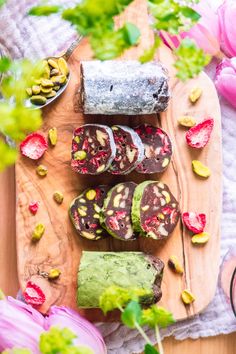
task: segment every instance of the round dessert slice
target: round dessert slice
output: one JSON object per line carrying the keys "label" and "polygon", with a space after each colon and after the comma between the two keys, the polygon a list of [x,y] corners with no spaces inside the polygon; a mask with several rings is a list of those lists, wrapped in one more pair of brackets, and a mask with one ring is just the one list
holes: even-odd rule
{"label": "round dessert slice", "polygon": [[136,168],[136,167],[144,158],[144,147],[140,138],[138,134],[132,129],[128,127],[120,125],[116,125],[111,128],[112,129],[116,146],[116,155],[109,169],[109,173],[120,175],[124,175],[129,173]]}
{"label": "round dessert slice", "polygon": [[154,173],[158,173],[162,172],[166,169],[170,162],[172,154],[172,145],[169,137],[166,132],[161,129],[162,128],[152,126],[147,124],[143,124],[135,128],[135,132],[136,131],[140,137],[144,145],[145,157],[141,163],[136,167],[136,171],[140,173],[144,173],[149,174]]}
{"label": "round dessert slice", "polygon": [[89,188],[72,201],[69,210],[69,214],[72,222],[75,228],[80,235],[85,238],[92,240],[97,240],[103,237],[107,237],[107,232],[100,226],[99,219],[99,214],[105,198],[107,194],[111,187],[105,185],[101,185],[95,188]]}
{"label": "round dessert slice", "polygon": [[131,210],[133,194],[136,186],[135,182],[125,182],[119,184],[115,186],[109,191],[104,203],[100,216],[100,222],[103,227],[114,237],[125,241],[130,240],[136,239],[136,236],[132,226],[131,219]]}
{"label": "round dessert slice", "polygon": [[80,127],[75,130],[72,142],[72,158],[71,163],[72,169],[79,173],[83,174],[87,174],[96,175],[101,173],[107,170],[112,162],[114,158],[116,153],[116,149],[114,139],[111,128],[107,126],[103,125],[91,124],[87,124]]}
{"label": "round dessert slice", "polygon": [[155,181],[145,181],[137,186],[134,192],[132,208],[132,219],[134,230],[141,233],[141,235],[158,240],[167,238],[174,229],[178,221],[180,214],[177,201],[170,191],[167,185],[161,182]]}

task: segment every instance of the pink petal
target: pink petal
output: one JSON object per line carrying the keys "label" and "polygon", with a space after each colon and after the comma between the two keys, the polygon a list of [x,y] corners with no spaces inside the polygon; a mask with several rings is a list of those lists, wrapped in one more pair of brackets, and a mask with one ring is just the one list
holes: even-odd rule
{"label": "pink petal", "polygon": [[86,345],[92,349],[93,349],[96,354],[106,354],[106,349],[105,344],[102,337],[100,333],[94,325],[89,322],[81,316],[76,312],[70,309],[65,307],[60,307],[54,306],[50,308],[49,316],[45,318],[45,330],[47,330],[52,326],[58,326],[62,328],[66,327],[72,330],[79,338],[74,340],[74,344],[81,345]]}
{"label": "pink petal", "polygon": [[220,94],[229,102],[236,108],[236,75],[222,74],[218,75],[216,82],[215,83],[215,84]]}
{"label": "pink petal", "polygon": [[3,350],[7,348],[20,347],[24,346],[32,350],[35,354],[39,353],[38,347],[38,343],[40,335],[43,331],[41,324],[43,320],[43,316],[39,314],[36,314],[35,310],[19,301],[11,298],[6,299],[8,300],[0,300],[0,350]]}
{"label": "pink petal", "polygon": [[220,26],[221,42],[221,46],[224,53],[230,57],[232,57],[236,55],[236,43],[234,46],[236,35],[235,21],[236,15],[236,5],[234,1],[226,1],[219,7],[218,12]]}

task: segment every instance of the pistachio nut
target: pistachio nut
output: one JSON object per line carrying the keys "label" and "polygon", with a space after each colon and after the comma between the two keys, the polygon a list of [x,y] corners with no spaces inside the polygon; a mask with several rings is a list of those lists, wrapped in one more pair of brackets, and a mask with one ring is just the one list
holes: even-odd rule
{"label": "pistachio nut", "polygon": [[169,259],[168,262],[168,264],[170,268],[171,269],[175,272],[179,274],[183,274],[184,272],[184,270],[177,256],[172,255]]}
{"label": "pistachio nut", "polygon": [[57,128],[56,127],[52,127],[54,128],[49,129],[48,134],[49,140],[52,146],[55,146],[57,142],[58,136],[57,132]]}
{"label": "pistachio nut", "polygon": [[39,165],[36,169],[36,173],[40,176],[43,177],[47,175],[48,171],[47,167],[43,165]]}
{"label": "pistachio nut", "polygon": [[189,98],[190,102],[193,103],[194,103],[201,97],[202,93],[202,89],[199,87],[195,87],[190,91]]}
{"label": "pistachio nut", "polygon": [[46,102],[46,97],[39,95],[35,95],[31,97],[30,100],[32,104],[37,105],[44,105]]}
{"label": "pistachio nut", "polygon": [[192,127],[196,125],[196,121],[194,117],[190,116],[186,116],[188,115],[179,117],[178,122],[179,125],[186,127]]}
{"label": "pistachio nut", "polygon": [[207,232],[203,232],[198,234],[193,235],[192,239],[192,243],[195,244],[203,244],[207,243],[210,237],[210,234]]}
{"label": "pistachio nut", "polygon": [[182,300],[184,304],[188,305],[195,301],[195,297],[191,291],[187,289],[186,289],[182,291],[181,296]]}
{"label": "pistachio nut", "polygon": [[48,278],[49,280],[53,280],[59,278],[60,274],[61,276],[61,271],[58,269],[50,269],[50,271],[48,273]]}
{"label": "pistachio nut", "polygon": [[59,191],[55,191],[53,194],[53,198],[58,204],[62,204],[64,197],[63,193]]}
{"label": "pistachio nut", "polygon": [[204,178],[208,178],[211,174],[211,172],[209,168],[203,164],[198,160],[193,160],[192,163],[192,168],[194,173]]}
{"label": "pistachio nut", "polygon": [[89,200],[94,200],[96,196],[96,191],[93,189],[91,189],[87,191],[86,194],[86,198]]}
{"label": "pistachio nut", "polygon": [[45,227],[43,223],[38,223],[35,227],[32,234],[32,238],[31,238],[33,242],[39,241],[43,235],[45,231]]}
{"label": "pistachio nut", "polygon": [[62,74],[66,76],[69,74],[69,71],[67,63],[65,59],[61,57],[61,58],[58,59],[58,63],[59,69]]}

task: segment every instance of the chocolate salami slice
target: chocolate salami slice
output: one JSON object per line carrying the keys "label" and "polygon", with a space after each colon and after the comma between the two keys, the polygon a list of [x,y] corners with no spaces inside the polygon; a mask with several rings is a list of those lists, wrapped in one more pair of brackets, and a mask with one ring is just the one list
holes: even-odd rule
{"label": "chocolate salami slice", "polygon": [[135,132],[136,131],[140,137],[144,145],[145,157],[141,163],[136,167],[136,171],[140,173],[147,173],[145,174],[158,173],[162,172],[166,169],[170,162],[172,154],[172,145],[169,137],[165,131],[158,127],[154,127],[147,124],[143,124],[135,128]]}
{"label": "chocolate salami slice", "polygon": [[105,185],[101,185],[95,188],[88,188],[76,198],[72,202],[69,209],[69,214],[72,222],[77,232],[83,237],[92,240],[97,240],[103,237],[107,237],[107,232],[100,226],[99,219],[99,214],[105,198],[107,194],[111,187]]}
{"label": "chocolate salami slice", "polygon": [[132,129],[128,127],[120,125],[112,126],[112,129],[116,146],[116,155],[109,169],[112,174],[117,174],[124,175],[129,173],[136,168],[136,167],[144,158],[144,147],[140,138],[138,134]]}
{"label": "chocolate salami slice", "polygon": [[132,240],[136,238],[132,225],[131,220],[131,210],[133,194],[136,186],[135,182],[125,182],[119,184],[115,186],[109,191],[104,203],[100,216],[100,222],[103,227],[114,237],[125,241]]}
{"label": "chocolate salami slice", "polygon": [[87,174],[96,175],[101,173],[107,170],[112,162],[114,158],[116,153],[116,149],[112,131],[108,126],[95,124],[87,124],[80,127],[75,130],[72,142],[72,158],[71,163],[72,169],[79,173],[83,174]]}
{"label": "chocolate salami slice", "polygon": [[120,114],[128,115],[151,114],[163,111],[167,108],[170,95],[168,85],[168,80],[167,71],[160,62],[150,62],[142,64],[138,61],[133,60],[123,61],[112,60],[102,61],[94,60],[96,61],[81,61],[81,95],[80,100],[85,114],[105,114],[109,115]]}
{"label": "chocolate salami slice", "polygon": [[178,221],[180,214],[177,201],[170,191],[167,185],[161,182],[155,181],[145,181],[137,186],[134,192],[132,208],[132,219],[134,230],[141,233],[141,235],[158,240],[167,238],[174,229]]}
{"label": "chocolate salami slice", "polygon": [[156,303],[162,297],[161,287],[164,265],[162,261],[156,257],[147,255],[141,252],[101,252],[83,251],[78,273],[78,280],[77,303],[80,308],[94,308],[99,307],[99,299],[105,289],[113,285],[114,285],[124,288],[140,288],[150,290],[150,295],[148,294],[139,299],[140,303],[147,306]]}

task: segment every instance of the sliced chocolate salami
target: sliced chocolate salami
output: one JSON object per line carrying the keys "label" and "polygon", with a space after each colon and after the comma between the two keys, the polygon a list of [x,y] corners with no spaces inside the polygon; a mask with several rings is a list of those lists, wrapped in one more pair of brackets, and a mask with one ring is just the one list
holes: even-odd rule
{"label": "sliced chocolate salami", "polygon": [[155,181],[145,181],[137,186],[134,192],[132,208],[132,219],[134,230],[141,233],[141,235],[152,238],[157,240],[167,238],[174,229],[178,221],[180,214],[177,201],[170,191],[167,185],[161,182]]}
{"label": "sliced chocolate salami", "polygon": [[80,99],[83,110],[85,114],[106,114],[110,115],[119,114],[128,115],[151,114],[164,111],[167,107],[170,96],[168,85],[168,78],[167,71],[160,62],[149,62],[142,65],[139,61],[131,60],[122,61],[112,60],[100,61],[97,60],[93,61],[81,61],[81,87],[80,91],[81,95]]}
{"label": "sliced chocolate salami", "polygon": [[109,169],[109,173],[120,175],[124,175],[129,173],[136,168],[136,167],[144,158],[144,147],[140,138],[138,134],[132,129],[128,127],[120,125],[116,125],[111,128],[112,129],[116,146],[116,155]]}
{"label": "sliced chocolate salami", "polygon": [[95,188],[88,188],[76,198],[72,202],[69,209],[69,214],[72,222],[77,232],[83,237],[92,240],[97,240],[104,237],[107,237],[107,232],[100,226],[99,219],[99,214],[105,198],[107,194],[111,187],[105,185],[101,185]]}
{"label": "sliced chocolate salami", "polygon": [[75,130],[72,142],[72,158],[71,163],[72,169],[79,173],[83,174],[87,174],[96,175],[101,173],[107,170],[111,164],[114,158],[116,153],[116,149],[113,135],[111,130],[108,126],[95,124],[87,124],[80,127]]}
{"label": "sliced chocolate salami", "polygon": [[103,227],[114,237],[126,241],[135,239],[136,237],[135,233],[132,226],[131,219],[131,210],[133,194],[136,186],[135,182],[126,182],[118,184],[109,191],[104,203],[100,216],[100,222]]}
{"label": "sliced chocolate salami", "polygon": [[140,173],[147,173],[145,174],[158,173],[162,172],[166,169],[170,162],[172,154],[172,144],[170,139],[167,133],[160,128],[156,127],[147,124],[143,124],[135,128],[135,130],[140,137],[144,145],[145,157],[141,163],[136,167],[136,171]]}
{"label": "sliced chocolate salami", "polygon": [[155,303],[160,300],[162,294],[161,289],[161,285],[163,274],[164,264],[159,258],[147,255],[141,252],[101,252],[83,251],[78,273],[78,280],[77,303],[80,308],[95,308],[99,307],[99,299],[103,292],[109,287],[113,285],[128,289],[131,288],[136,288],[150,290],[150,294],[140,297],[139,300],[142,305],[147,306]]}

